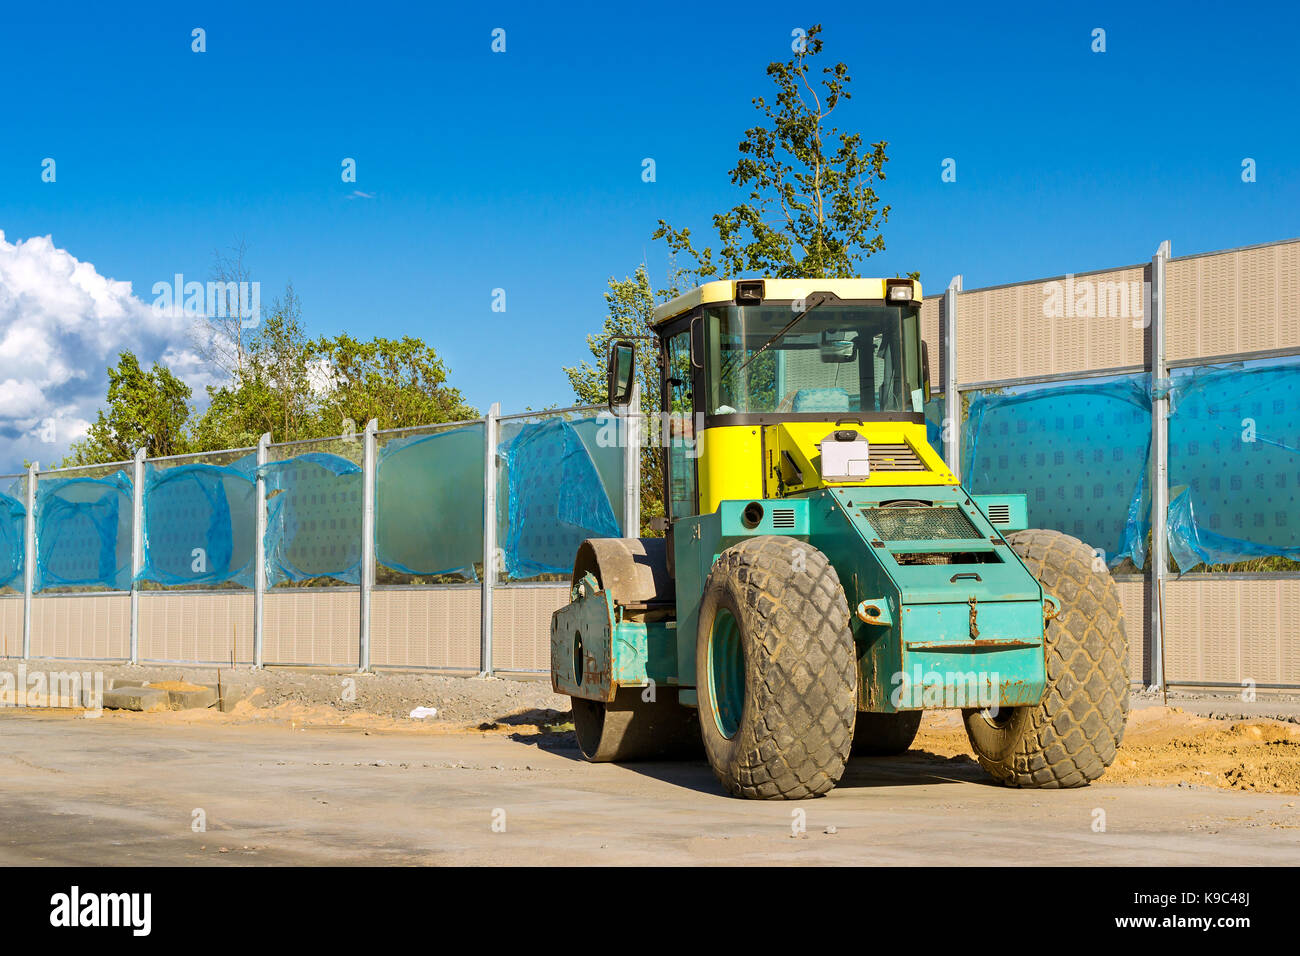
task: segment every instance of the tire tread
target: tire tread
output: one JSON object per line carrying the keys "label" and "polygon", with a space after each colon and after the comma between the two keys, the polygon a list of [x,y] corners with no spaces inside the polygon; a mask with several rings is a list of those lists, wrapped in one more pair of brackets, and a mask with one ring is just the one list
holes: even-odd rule
{"label": "tire tread", "polygon": [[1047,593],[1061,602],[1060,614],[1049,623],[1045,633],[1047,689],[1043,702],[1034,709],[1017,745],[1006,760],[992,760],[975,750],[980,764],[995,778],[1009,786],[1051,789],[1081,787],[1100,777],[1115,757],[1123,735],[1129,708],[1128,644],[1123,613],[1115,583],[1108,572],[1093,570],[1094,551],[1080,540],[1056,531],[1036,529],[1011,533],[1006,539]]}
{"label": "tire tread", "polygon": [[799,799],[820,796],[830,791],[842,776],[850,751],[856,707],[857,664],[845,595],[835,569],[817,548],[786,536],[765,535],[748,538],[723,552],[709,574],[705,589],[730,587],[742,612],[747,655],[753,641],[753,667],[747,667],[746,708],[754,717],[744,748],[739,748],[731,766],[713,768],[728,792],[746,798]]}

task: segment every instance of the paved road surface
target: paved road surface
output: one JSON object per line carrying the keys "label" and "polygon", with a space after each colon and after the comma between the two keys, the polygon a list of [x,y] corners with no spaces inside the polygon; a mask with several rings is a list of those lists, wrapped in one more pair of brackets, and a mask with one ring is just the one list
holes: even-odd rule
{"label": "paved road surface", "polygon": [[[842,785],[827,798],[795,804],[742,802],[721,796],[705,764],[585,765],[572,750],[549,750],[507,737],[387,733],[266,726],[185,726],[84,719],[55,711],[0,713],[0,864],[581,864],[845,863],[860,864],[1217,864],[1300,863],[1300,830],[1295,797],[1172,787],[1104,786],[1064,792],[1013,791],[992,785],[970,761],[946,761],[924,754],[852,762]],[[806,811],[806,835],[792,838],[792,810]],[[206,814],[206,833],[191,830],[195,809]],[[1092,830],[1097,809],[1105,811],[1106,833]]]}

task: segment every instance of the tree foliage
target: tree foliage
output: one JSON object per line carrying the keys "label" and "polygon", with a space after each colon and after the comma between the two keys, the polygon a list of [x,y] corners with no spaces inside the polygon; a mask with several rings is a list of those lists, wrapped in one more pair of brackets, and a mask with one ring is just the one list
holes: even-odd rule
{"label": "tree foliage", "polygon": [[472,419],[479,416],[478,411],[466,403],[460,391],[447,385],[447,368],[433,348],[418,338],[405,336],[400,339],[377,338],[362,342],[345,333],[332,338],[322,338],[313,344],[322,377],[328,381],[319,404],[323,427],[328,431],[341,432],[347,423],[362,423],[374,417],[390,428]]}
{"label": "tree foliage", "polygon": [[[142,446],[150,457],[254,446],[267,431],[275,442],[320,438],[360,431],[371,417],[383,428],[442,423],[480,417],[458,390],[447,384],[448,370],[433,347],[416,337],[357,339],[347,333],[310,339],[305,331],[301,300],[290,283],[238,346],[222,345],[210,360],[218,370],[230,372],[223,385],[208,388],[208,404],[201,414],[190,406],[191,389],[161,364],[145,373],[135,355],[125,351],[110,372],[105,406],[86,437],[74,444],[64,465],[129,459]],[[228,369],[217,358],[237,360]]]}
{"label": "tree foliage", "polygon": [[133,457],[139,448],[145,448],[150,457],[184,454],[192,448],[186,425],[192,412],[189,402],[193,391],[165,366],[155,364],[146,372],[131,351],[120,352],[117,365],[108,369],[109,382],[105,408],[98,412],[85,437],[73,443],[64,465],[75,465],[127,460]]}
{"label": "tree foliage", "polygon": [[653,439],[660,407],[659,378],[659,354],[656,337],[650,326],[655,306],[681,293],[686,276],[675,267],[671,268],[668,282],[657,291],[653,288],[647,267],[643,264],[637,267],[632,276],[616,279],[611,276],[605,293],[606,317],[601,330],[586,337],[593,360],[564,369],[579,403],[599,406],[607,401],[606,363],[611,342],[628,338],[637,344],[637,379],[640,386],[641,406],[647,425],[643,433],[649,440],[642,452],[641,471],[641,511],[642,533],[647,535],[649,520],[664,514],[662,499],[663,455]]}
{"label": "tree foliage", "polygon": [[699,279],[751,275],[778,278],[843,278],[858,275],[858,263],[886,247],[879,228],[888,220],[890,206],[881,204],[874,185],[885,179],[886,141],[877,141],[864,148],[862,134],[842,132],[827,122],[837,108],[851,97],[848,87],[852,79],[843,61],[820,69],[820,92],[810,74],[822,49],[821,26],[810,27],[805,40],[788,62],[771,62],[766,71],[777,87],[774,102],[758,96],[752,101],[764,120],[747,130],[739,146],[739,159],[728,175],[732,184],[748,191],[745,200],[711,217],[719,246],[697,247],[689,228],[676,229],[661,219],[653,237],[664,240],[674,253],[691,257]]}

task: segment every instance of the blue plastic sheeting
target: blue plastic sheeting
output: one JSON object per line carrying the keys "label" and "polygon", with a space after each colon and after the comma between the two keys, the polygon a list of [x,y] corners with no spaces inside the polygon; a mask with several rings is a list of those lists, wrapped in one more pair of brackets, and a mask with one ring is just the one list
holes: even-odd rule
{"label": "blue plastic sheeting", "polygon": [[36,546],[37,562],[34,586],[35,592],[57,587],[101,586],[116,590],[130,588],[133,488],[131,479],[124,470],[107,476],[54,479],[46,478],[38,481],[36,503]]}
{"label": "blue plastic sheeting", "polygon": [[1128,556],[1140,567],[1145,563],[1145,542],[1149,527],[1149,497],[1146,477],[1149,457],[1151,404],[1145,375],[1032,388],[1011,393],[974,395],[963,435],[964,484],[971,493],[1027,493],[1030,526],[1065,531],[1104,553],[1108,565],[1115,566]]}
{"label": "blue plastic sheeting", "polygon": [[1204,367],[1175,376],[1171,397],[1169,466],[1170,502],[1168,539],[1171,554],[1183,572],[1201,563],[1218,564],[1274,555],[1300,561],[1300,363],[1283,362],[1252,366]]}
{"label": "blue plastic sheeting", "polygon": [[268,585],[326,576],[357,585],[360,579],[362,492],[361,467],[343,457],[324,453],[306,453],[286,460],[266,463],[259,470],[264,477],[267,497],[267,523],[265,546]]}
{"label": "blue plastic sheeting", "polygon": [[506,528],[503,545],[505,571],[510,578],[519,579],[545,574],[568,574],[572,569],[574,556],[581,541],[590,537],[619,537],[622,531],[611,500],[622,500],[611,489],[621,487],[621,431],[615,423],[600,419],[571,422],[556,419],[528,424],[508,423],[503,427],[500,454],[507,475]]}
{"label": "blue plastic sheeting", "polygon": [[610,504],[617,523],[622,528],[622,505],[624,484],[626,420],[622,418],[603,414],[596,417],[572,421],[568,423],[578,435],[596,467],[606,499]]}
{"label": "blue plastic sheeting", "polygon": [[149,580],[168,585],[214,585],[231,582],[247,587],[253,586],[255,551],[255,457],[250,455],[228,466],[196,463],[160,468],[145,463],[144,515],[144,562],[136,580]]}
{"label": "blue plastic sheeting", "polygon": [[0,588],[9,587],[21,590],[23,569],[26,508],[21,498],[22,494],[21,481],[14,481],[6,493],[0,493]]}
{"label": "blue plastic sheeting", "polygon": [[483,561],[484,452],[484,425],[473,425],[436,433],[389,440],[378,453],[376,478],[376,555],[378,563],[406,574],[425,575],[460,573],[472,580],[477,578],[474,565]]}

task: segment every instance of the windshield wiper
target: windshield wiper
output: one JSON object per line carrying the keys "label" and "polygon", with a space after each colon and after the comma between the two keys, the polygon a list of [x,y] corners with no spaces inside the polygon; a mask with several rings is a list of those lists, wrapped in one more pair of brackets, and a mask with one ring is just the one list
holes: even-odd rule
{"label": "windshield wiper", "polygon": [[804,310],[797,313],[784,327],[779,330],[770,338],[752,355],[741,364],[737,371],[743,371],[748,365],[789,332],[793,327],[814,310],[832,299],[832,296],[824,294],[815,294],[806,298]]}

